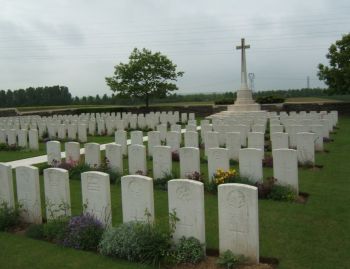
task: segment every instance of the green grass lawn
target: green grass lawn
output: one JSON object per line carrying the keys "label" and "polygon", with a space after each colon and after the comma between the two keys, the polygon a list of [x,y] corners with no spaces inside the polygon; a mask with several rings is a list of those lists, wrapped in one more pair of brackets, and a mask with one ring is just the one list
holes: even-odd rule
{"label": "green grass lawn", "polygon": [[[315,268],[319,269],[340,268],[350,268],[350,194],[350,167],[349,163],[350,141],[350,117],[341,117],[338,132],[332,135],[335,141],[326,145],[329,153],[316,153],[316,164],[323,164],[324,168],[319,170],[299,169],[299,177],[300,191],[309,193],[310,197],[306,204],[302,204],[264,200],[259,200],[260,244],[260,255],[264,257],[274,257],[279,259],[280,263],[279,268]],[[44,242],[33,240],[16,235],[0,233],[0,268],[49,268],[53,265],[59,268],[133,268],[141,266],[99,256],[93,253],[78,251],[64,248]],[[217,199],[216,195],[206,194],[205,199],[207,244],[209,248],[218,248]],[[157,221],[162,224],[164,228],[168,225],[168,213],[167,192],[155,190],[155,212]],[[111,185],[111,190],[113,221],[114,225],[122,222],[121,201],[121,191],[119,185]],[[82,209],[80,181],[70,181],[71,190],[72,212],[77,215]],[[272,174],[272,168],[264,168],[264,178]],[[201,164],[202,172],[207,173],[207,168],[205,164]],[[174,172],[178,170],[178,163],[173,163]],[[127,170],[127,164],[125,159],[125,170]],[[41,184],[43,198],[43,184]]]}

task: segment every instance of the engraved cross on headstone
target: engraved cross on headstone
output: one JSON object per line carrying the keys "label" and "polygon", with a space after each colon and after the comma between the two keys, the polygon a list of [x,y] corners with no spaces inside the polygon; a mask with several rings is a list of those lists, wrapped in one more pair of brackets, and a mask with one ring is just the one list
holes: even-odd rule
{"label": "engraved cross on headstone", "polygon": [[245,40],[243,37],[241,40],[241,45],[236,47],[237,50],[241,50],[241,89],[248,89],[247,82],[246,62],[245,50],[250,48],[250,45],[245,45]]}

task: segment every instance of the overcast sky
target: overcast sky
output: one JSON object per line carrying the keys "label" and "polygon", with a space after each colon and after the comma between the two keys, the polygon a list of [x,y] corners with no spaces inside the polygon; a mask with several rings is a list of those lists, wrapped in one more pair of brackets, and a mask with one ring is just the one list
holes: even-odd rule
{"label": "overcast sky", "polygon": [[350,4],[348,0],[291,0],[287,1],[275,0],[262,1],[206,0],[81,0],[0,0],[0,89],[14,89],[40,86],[63,85],[68,86],[73,95],[81,95],[112,94],[105,82],[105,77],[112,75],[116,64],[127,61],[130,53],[134,47],[159,51],[168,56],[186,74],[178,82],[180,93],[236,91],[240,85],[240,51],[234,50],[243,36],[251,47],[247,52],[247,71],[255,74],[255,90],[299,88],[306,87],[307,76],[310,76],[310,87],[321,87],[325,85],[316,78],[317,66],[319,62],[327,63],[325,56],[330,44],[350,31]]}

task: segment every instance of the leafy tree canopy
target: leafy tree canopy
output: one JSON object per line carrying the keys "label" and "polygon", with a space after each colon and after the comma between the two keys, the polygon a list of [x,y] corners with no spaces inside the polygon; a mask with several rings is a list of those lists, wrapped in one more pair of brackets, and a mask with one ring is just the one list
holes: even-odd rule
{"label": "leafy tree canopy", "polygon": [[319,63],[318,70],[318,76],[320,80],[324,80],[328,86],[332,94],[350,94],[350,33],[343,36],[341,40],[337,40],[335,43],[330,46],[329,51],[326,57],[329,61],[329,67]]}
{"label": "leafy tree canopy", "polygon": [[115,67],[114,76],[105,78],[108,85],[112,91],[116,92],[121,96],[127,96],[133,98],[138,98],[143,99],[148,107],[149,103],[149,99],[154,97],[161,98],[165,97],[168,93],[179,89],[173,82],[178,80],[176,79],[183,76],[184,72],[176,70],[177,66],[169,59],[164,55],[159,52],[153,53],[145,48],[141,51],[135,48],[129,57],[129,63],[121,63]]}

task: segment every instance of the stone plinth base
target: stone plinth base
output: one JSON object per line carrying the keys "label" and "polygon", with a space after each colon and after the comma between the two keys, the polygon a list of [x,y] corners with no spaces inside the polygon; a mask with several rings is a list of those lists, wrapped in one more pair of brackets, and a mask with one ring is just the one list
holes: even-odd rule
{"label": "stone plinth base", "polygon": [[227,109],[229,110],[227,111],[244,111],[242,112],[251,111],[260,111],[261,109],[260,104],[254,103],[252,104],[239,104],[229,105]]}
{"label": "stone plinth base", "polygon": [[230,117],[245,116],[261,117],[265,117],[267,112],[268,111],[264,111],[260,110],[261,111],[223,111],[212,115],[207,117],[208,119],[219,118],[221,119]]}

